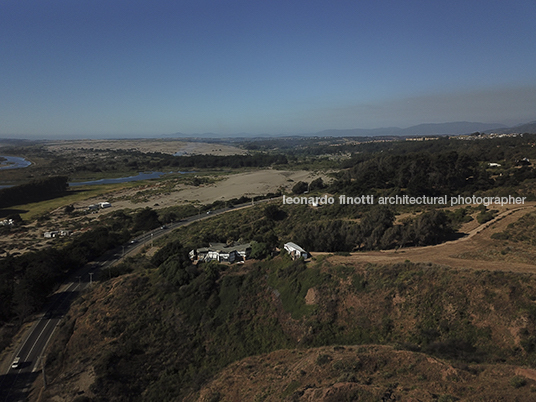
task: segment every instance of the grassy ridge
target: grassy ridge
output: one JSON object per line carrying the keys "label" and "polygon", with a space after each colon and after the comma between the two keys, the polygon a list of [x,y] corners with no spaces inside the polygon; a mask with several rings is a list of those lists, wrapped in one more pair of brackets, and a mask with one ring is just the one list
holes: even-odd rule
{"label": "grassy ridge", "polygon": [[[93,367],[96,379],[90,390],[97,399],[160,401],[175,400],[191,395],[228,364],[246,357],[281,349],[331,345],[386,344],[468,364],[482,363],[499,364],[503,362],[536,366],[536,310],[534,306],[536,283],[535,276],[499,272],[463,271],[409,263],[392,266],[332,266],[327,259],[308,267],[303,262],[278,258],[240,268],[211,264],[201,268],[183,268],[192,275],[180,286],[172,284],[148,263],[137,262],[137,273],[112,279],[85,296],[69,315],[47,360],[49,373],[61,386],[60,372],[64,377],[70,370]],[[309,289],[315,289],[317,297],[313,305],[306,305],[303,298]],[[50,392],[60,392],[52,387]]]}

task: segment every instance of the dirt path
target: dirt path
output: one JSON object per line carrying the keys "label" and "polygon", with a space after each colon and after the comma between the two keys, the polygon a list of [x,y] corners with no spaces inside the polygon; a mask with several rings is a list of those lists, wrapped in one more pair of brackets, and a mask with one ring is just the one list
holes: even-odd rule
{"label": "dirt path", "polygon": [[[329,260],[335,263],[361,263],[365,262],[385,264],[399,263],[408,260],[412,262],[429,263],[450,266],[456,268],[525,272],[536,273],[536,264],[530,264],[506,261],[496,261],[465,259],[456,257],[465,253],[489,249],[492,241],[490,237],[492,233],[503,231],[511,223],[516,221],[536,207],[535,203],[528,203],[522,206],[503,211],[494,219],[471,230],[465,237],[452,241],[432,246],[408,248],[400,250],[394,250],[363,252],[352,253],[348,256],[332,256]],[[311,253],[315,256],[329,253]]]}

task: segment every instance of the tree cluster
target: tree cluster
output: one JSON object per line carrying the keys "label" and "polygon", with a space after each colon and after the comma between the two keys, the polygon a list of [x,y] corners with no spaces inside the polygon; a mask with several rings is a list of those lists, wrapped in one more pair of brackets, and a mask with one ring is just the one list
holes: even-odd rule
{"label": "tree cluster", "polygon": [[169,242],[157,252],[151,260],[151,263],[159,268],[159,272],[171,285],[178,287],[189,284],[198,274],[196,268],[192,265],[188,255],[188,250],[183,247],[181,243],[177,241]]}
{"label": "tree cluster", "polygon": [[7,207],[41,201],[53,198],[63,194],[68,190],[68,178],[64,176],[56,176],[58,177],[53,177],[36,180],[17,186],[0,189],[0,208],[5,208]]}
{"label": "tree cluster", "polygon": [[341,174],[338,180],[333,184],[333,189],[340,193],[353,194],[360,194],[371,189],[392,189],[398,192],[403,191],[410,195],[425,195],[429,196],[451,194],[466,190],[487,189],[493,184],[486,171],[479,168],[478,162],[467,155],[454,152],[436,154],[420,153],[405,155],[381,155],[359,163]]}
{"label": "tree cluster", "polygon": [[322,190],[326,188],[326,186],[323,181],[320,177],[308,183],[301,181],[299,181],[293,186],[292,191],[293,193],[298,195],[301,194],[311,191],[317,191]]}
{"label": "tree cluster", "polygon": [[450,218],[445,212],[438,210],[426,212],[413,219],[409,219],[401,224],[394,224],[395,217],[393,212],[388,208],[378,206],[363,215],[360,223],[344,220],[333,220],[299,224],[294,231],[296,242],[309,251],[325,251],[329,252],[363,250],[386,249],[413,245],[420,246],[435,244],[439,243],[451,237],[454,232]]}
{"label": "tree cluster", "polygon": [[101,255],[106,251],[127,241],[130,235],[126,232],[117,232],[104,225],[95,229],[77,236],[76,240],[69,243],[61,248],[49,248],[39,251],[27,253],[16,257],[9,256],[0,260],[0,323],[16,318],[22,323],[27,316],[42,307],[51,291],[71,272],[81,267],[88,262]]}

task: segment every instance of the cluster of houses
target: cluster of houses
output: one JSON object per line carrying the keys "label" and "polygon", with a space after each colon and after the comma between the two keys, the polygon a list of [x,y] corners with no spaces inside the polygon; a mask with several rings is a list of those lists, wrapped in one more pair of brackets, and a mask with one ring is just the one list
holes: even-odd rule
{"label": "cluster of houses", "polygon": [[60,230],[58,231],[50,231],[44,232],[44,237],[47,238],[53,238],[60,237],[69,236],[71,235],[71,231],[69,230]]}
{"label": "cluster of houses", "polygon": [[[195,262],[206,262],[215,261],[225,263],[233,263],[243,261],[249,258],[251,251],[251,244],[249,243],[229,245],[222,243],[210,243],[209,247],[204,247],[189,251],[189,258]],[[309,254],[302,248],[296,244],[288,241],[284,246],[285,249],[293,259],[308,258]]]}
{"label": "cluster of houses", "polygon": [[418,136],[416,137],[408,137],[404,139],[407,141],[428,141],[437,140],[440,138],[436,136],[431,137],[425,136]]}
{"label": "cluster of houses", "polygon": [[16,220],[9,218],[11,219],[8,219],[0,220],[0,226],[14,226],[16,222],[14,221]]}
{"label": "cluster of houses", "polygon": [[477,132],[472,134],[460,135],[449,136],[449,140],[451,138],[461,140],[477,140],[497,138],[508,138],[523,137],[522,133],[481,133]]}

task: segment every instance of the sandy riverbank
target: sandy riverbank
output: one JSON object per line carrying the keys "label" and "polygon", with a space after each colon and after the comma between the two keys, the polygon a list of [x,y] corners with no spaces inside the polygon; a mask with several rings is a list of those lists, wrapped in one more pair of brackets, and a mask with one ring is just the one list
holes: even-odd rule
{"label": "sandy riverbank", "polygon": [[[309,182],[319,177],[328,180],[325,174],[306,171],[290,171],[268,169],[229,175],[224,179],[208,185],[194,186],[181,186],[175,191],[165,194],[159,194],[142,203],[133,203],[130,199],[114,201],[112,209],[155,207],[161,208],[184,203],[194,202],[204,204],[208,204],[219,200],[223,201],[243,196],[252,197],[264,195],[268,193],[275,193],[279,188],[287,192],[299,181]],[[125,192],[114,194],[114,198],[123,198],[133,194],[137,190],[126,190]]]}

